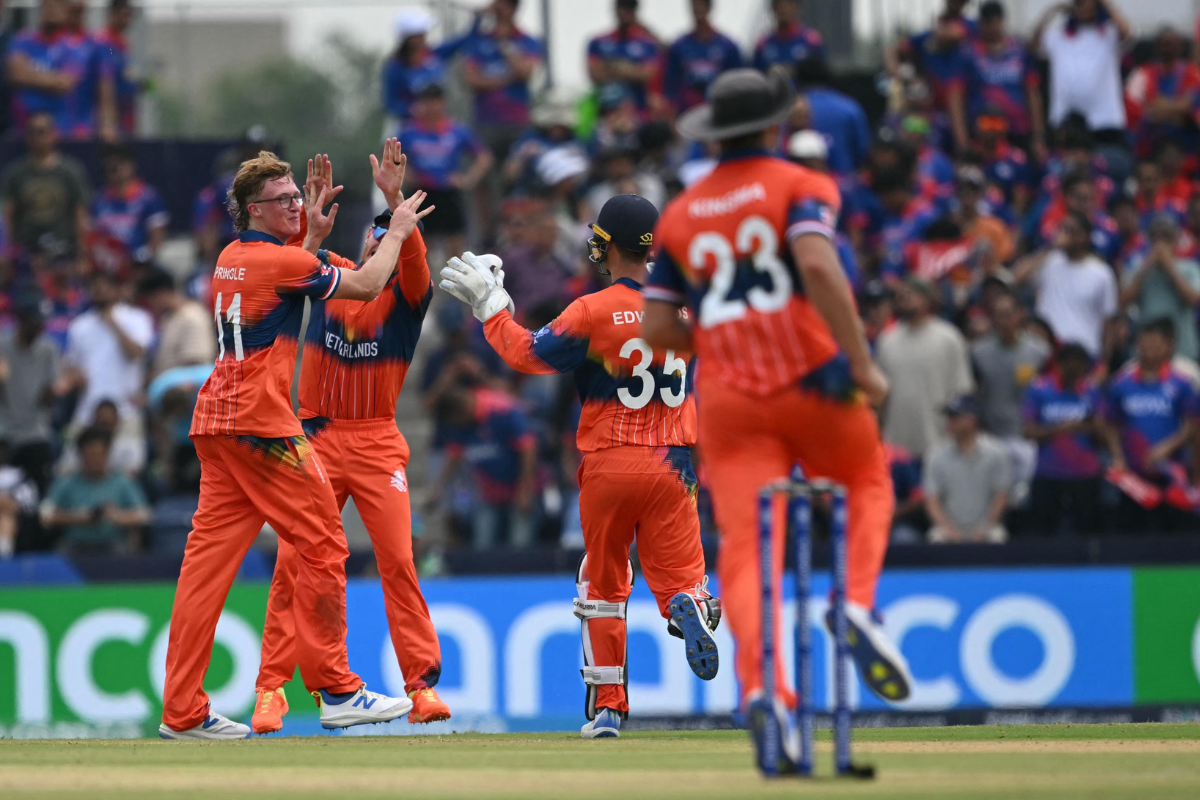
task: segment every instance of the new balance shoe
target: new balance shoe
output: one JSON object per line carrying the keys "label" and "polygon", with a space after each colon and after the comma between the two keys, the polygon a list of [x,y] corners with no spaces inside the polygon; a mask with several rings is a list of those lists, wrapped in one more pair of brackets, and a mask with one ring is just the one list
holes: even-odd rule
{"label": "new balance shoe", "polygon": [[[885,631],[877,614],[857,604],[846,603],[847,642],[863,681],[873,693],[886,701],[895,702],[907,699],[911,695],[912,679],[907,661]],[[834,627],[833,613],[831,608],[826,614],[825,623],[831,635]]]}
{"label": "new balance shoe", "polygon": [[363,724],[388,722],[406,714],[413,708],[413,702],[406,697],[396,698],[369,691],[364,683],[356,692],[335,696],[323,690],[313,693],[320,707],[320,721],[323,728],[328,729],[344,728]]}
{"label": "new balance shoe", "polygon": [[619,738],[622,719],[620,713],[608,708],[597,709],[596,717],[581,728],[581,738],[585,739],[606,738]]}
{"label": "new balance shoe", "polygon": [[251,728],[243,724],[238,723],[210,710],[207,719],[199,725],[182,731],[177,731],[169,727],[164,723],[159,726],[159,736],[164,739],[173,740],[229,740],[246,739],[251,736]]}
{"label": "new balance shoe", "polygon": [[[761,692],[748,701],[748,718],[749,728],[756,753],[756,764],[760,771],[769,774],[793,774],[797,772],[800,759],[800,737],[793,713],[778,698],[770,704]],[[773,758],[769,742],[773,742]]]}
{"label": "new balance shoe", "polygon": [[283,687],[281,687],[275,690],[256,690],[256,703],[251,722],[252,731],[256,734],[263,734],[276,732],[282,729],[282,717],[288,713],[289,708]]}
{"label": "new balance shoe", "polygon": [[412,710],[408,713],[407,722],[414,724],[422,724],[451,719],[451,713],[447,704],[439,697],[433,688],[422,688],[409,693],[408,698],[412,703]]}
{"label": "new balance shoe", "polygon": [[686,592],[681,592],[673,596],[669,603],[668,633],[684,640],[686,657],[693,672],[703,680],[711,680],[716,677],[719,667],[719,656],[713,633],[720,621],[720,601],[707,593],[707,575],[703,583],[696,586],[694,595]]}

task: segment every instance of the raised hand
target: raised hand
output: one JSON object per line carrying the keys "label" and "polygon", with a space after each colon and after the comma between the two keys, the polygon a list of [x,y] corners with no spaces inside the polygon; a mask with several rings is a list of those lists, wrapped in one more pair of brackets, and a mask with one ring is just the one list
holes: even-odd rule
{"label": "raised hand", "polygon": [[318,243],[326,238],[332,230],[339,207],[335,201],[326,215],[323,209],[343,191],[344,186],[333,186],[331,161],[327,155],[318,154],[313,159],[309,160],[305,186],[305,211],[308,223],[308,232],[306,238],[306,245],[314,241]]}
{"label": "raised hand", "polygon": [[385,141],[381,161],[372,153],[369,157],[375,183],[384,196],[389,208],[394,212],[403,199],[402,189],[406,171],[407,156],[403,154],[399,140],[393,137]]}
{"label": "raised hand", "polygon": [[424,191],[418,190],[413,196],[401,202],[394,211],[389,226],[388,235],[406,239],[416,227],[418,221],[424,218],[437,207],[433,206],[417,211],[427,196]]}

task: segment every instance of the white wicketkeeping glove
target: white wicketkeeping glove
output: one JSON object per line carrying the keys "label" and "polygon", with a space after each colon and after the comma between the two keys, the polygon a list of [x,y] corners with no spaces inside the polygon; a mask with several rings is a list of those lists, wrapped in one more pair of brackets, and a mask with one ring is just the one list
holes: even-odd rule
{"label": "white wicketkeeping glove", "polygon": [[[476,255],[468,251],[463,254],[462,259],[467,264],[477,269],[490,283],[494,281],[495,285],[503,290],[504,286],[505,273],[503,269],[503,261],[498,255],[490,254]],[[515,317],[515,306],[509,295],[508,311]]]}
{"label": "white wicketkeeping glove", "polygon": [[479,268],[468,264],[456,257],[450,259],[446,266],[441,272],[442,280],[439,285],[444,290],[471,307],[476,318],[485,322],[500,311],[510,307],[512,303],[506,291],[497,284],[494,275],[489,267]]}

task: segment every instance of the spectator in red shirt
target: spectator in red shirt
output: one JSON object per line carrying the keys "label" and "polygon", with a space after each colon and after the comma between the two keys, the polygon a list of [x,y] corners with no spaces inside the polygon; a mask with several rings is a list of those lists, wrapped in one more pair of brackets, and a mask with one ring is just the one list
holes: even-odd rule
{"label": "spectator in red shirt", "polygon": [[1187,158],[1181,144],[1175,140],[1168,139],[1160,143],[1156,148],[1158,164],[1162,183],[1161,193],[1170,198],[1187,204],[1197,192],[1196,183],[1186,169]]}
{"label": "spectator in red shirt", "polygon": [[1142,160],[1135,167],[1136,192],[1135,197],[1143,228],[1148,228],[1151,221],[1159,215],[1166,214],[1175,219],[1178,224],[1182,224],[1187,214],[1186,203],[1174,199],[1166,195],[1161,178],[1161,173],[1157,162],[1152,160]]}
{"label": "spectator in red shirt", "polygon": [[1200,67],[1186,60],[1186,43],[1177,32],[1169,28],[1163,28],[1155,40],[1154,59],[1133,71],[1125,83],[1125,101],[1129,127],[1133,134],[1137,153],[1144,157],[1152,153],[1158,141],[1186,136],[1193,143],[1196,138],[1187,129],[1189,120],[1197,110],[1197,91],[1200,87]]}

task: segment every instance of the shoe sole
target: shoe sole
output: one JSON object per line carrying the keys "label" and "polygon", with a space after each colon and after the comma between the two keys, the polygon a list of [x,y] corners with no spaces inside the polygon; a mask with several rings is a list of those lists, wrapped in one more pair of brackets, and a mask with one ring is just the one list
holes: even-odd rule
{"label": "shoe sole", "polygon": [[248,739],[253,736],[253,732],[247,734],[243,736],[210,736],[188,735],[182,735],[178,732],[172,731],[171,734],[164,733],[161,726],[158,733],[160,739],[171,741],[236,741]]}
{"label": "shoe sole", "polygon": [[321,719],[321,727],[327,730],[343,729],[359,725],[384,723],[392,721],[410,712],[414,706],[411,701],[405,699],[390,711],[388,716],[367,718],[362,718],[355,715],[349,716],[345,719],[335,718]]}
{"label": "shoe sole", "polygon": [[260,728],[259,726],[252,724],[251,728],[253,734],[260,735],[264,735],[281,731],[283,726],[281,721],[278,726]]}
{"label": "shoe sole", "polygon": [[[889,702],[898,702],[907,699],[911,693],[911,686],[905,674],[880,647],[873,642],[870,635],[847,617],[847,644],[863,681],[872,692],[882,699]],[[832,632],[833,628],[831,615],[827,613],[826,620],[827,629]]]}
{"label": "shoe sole", "polygon": [[619,738],[619,731],[611,728],[603,728],[599,729],[594,729],[590,735],[583,734],[580,738],[587,739],[612,738]]}
{"label": "shoe sole", "polygon": [[694,599],[686,593],[680,593],[671,598],[669,609],[672,619],[683,636],[687,661],[694,674],[703,680],[711,680],[716,677],[719,667],[719,657],[715,641],[701,618],[701,612]]}

